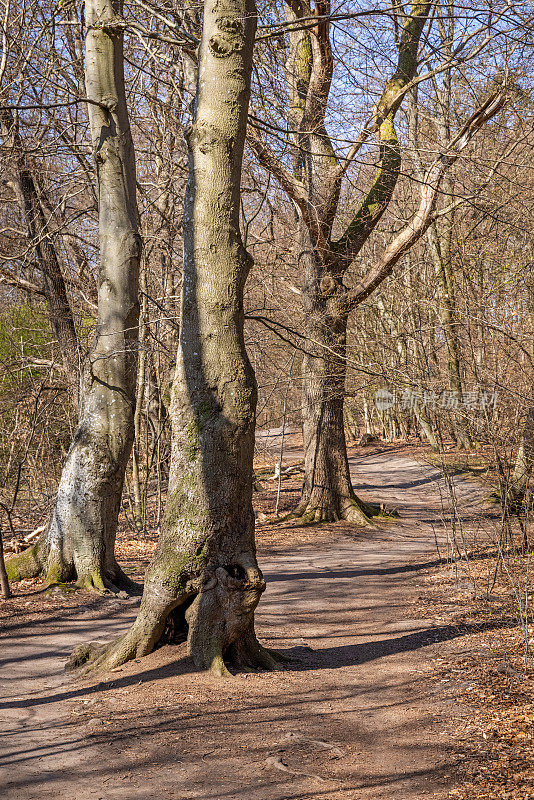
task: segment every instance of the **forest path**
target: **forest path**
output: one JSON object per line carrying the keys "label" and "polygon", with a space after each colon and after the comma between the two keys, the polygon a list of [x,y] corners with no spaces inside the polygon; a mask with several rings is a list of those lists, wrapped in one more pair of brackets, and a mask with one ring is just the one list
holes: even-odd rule
{"label": "forest path", "polygon": [[[70,609],[59,617],[44,618],[38,626],[14,623],[0,641],[0,781],[2,800],[74,799],[169,800],[242,800],[418,800],[447,797],[447,776],[455,760],[446,746],[446,724],[455,703],[429,676],[429,667],[443,642],[458,635],[434,619],[418,618],[413,612],[424,577],[437,562],[434,531],[442,526],[442,501],[446,493],[440,471],[390,451],[352,456],[350,460],[355,486],[366,499],[379,499],[398,507],[401,518],[368,531],[333,527],[334,535],[259,559],[269,584],[256,615],[259,637],[271,646],[299,659],[285,672],[241,675],[232,680],[217,680],[194,671],[182,645],[166,647],[100,681],[72,682],[63,671],[65,657],[79,641],[106,640],[126,627],[136,613],[134,600]],[[482,490],[464,480],[456,480],[458,500],[464,507],[476,505]]]}

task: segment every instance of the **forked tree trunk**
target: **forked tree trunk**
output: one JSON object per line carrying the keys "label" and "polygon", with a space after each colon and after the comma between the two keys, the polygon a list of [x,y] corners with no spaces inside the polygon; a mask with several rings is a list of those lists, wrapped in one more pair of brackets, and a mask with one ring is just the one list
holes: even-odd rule
{"label": "forked tree trunk", "polygon": [[115,538],[125,471],[132,446],[139,314],[138,282],[141,247],[136,201],[135,161],[125,96],[123,65],[123,24],[121,0],[87,0],[86,5],[86,86],[89,99],[89,118],[96,165],[99,199],[99,227],[101,258],[97,333],[82,377],[79,423],[61,477],[54,511],[48,531],[37,544],[7,563],[8,575],[14,579],[42,574],[50,582],[77,580],[78,585],[100,591],[134,587],[116,563],[114,552]]}
{"label": "forked tree trunk", "polygon": [[[428,3],[414,2],[400,38],[397,69],[386,85],[375,110],[380,121],[377,132],[380,149],[380,164],[373,183],[362,204],[339,239],[332,241],[332,229],[338,210],[343,171],[328,134],[326,124],[328,101],[333,72],[333,58],[329,27],[330,3],[323,0],[312,7],[307,2],[287,5],[288,22],[315,14],[324,19],[312,29],[295,27],[289,34],[290,46],[288,65],[289,109],[288,126],[296,132],[293,153],[293,190],[306,201],[299,200],[301,239],[299,266],[305,269],[303,297],[307,322],[306,350],[310,351],[303,362],[303,434],[305,454],[305,477],[301,500],[295,513],[316,521],[346,519],[359,524],[367,524],[369,516],[380,512],[380,508],[363,503],[357,498],[351,485],[343,417],[343,401],[345,390],[347,318],[350,308],[342,309],[343,277],[379,221],[391,198],[400,170],[400,152],[393,122],[401,99],[391,104],[392,98],[415,74],[417,46],[429,9]],[[255,150],[268,168],[273,169],[273,158],[265,157],[266,148],[260,144]],[[292,183],[287,173],[275,167],[275,172],[290,191]]]}
{"label": "forked tree trunk", "polygon": [[96,657],[96,667],[112,667],[151,651],[166,630],[166,638],[187,637],[189,651],[197,667],[226,675],[225,657],[239,665],[274,666],[274,656],[260,646],[254,634],[254,610],[266,585],[256,562],[252,500],[256,387],[254,375],[245,348],[243,330],[243,288],[252,262],[241,242],[239,227],[239,199],[242,156],[247,116],[256,14],[253,0],[205,0],[194,123],[187,135],[189,150],[189,178],[184,207],[184,268],[180,340],[170,413],[173,439],[168,496],[162,533],[152,562],[148,569],[139,616],[125,636],[103,649],[82,647],[73,655],[73,665]]}

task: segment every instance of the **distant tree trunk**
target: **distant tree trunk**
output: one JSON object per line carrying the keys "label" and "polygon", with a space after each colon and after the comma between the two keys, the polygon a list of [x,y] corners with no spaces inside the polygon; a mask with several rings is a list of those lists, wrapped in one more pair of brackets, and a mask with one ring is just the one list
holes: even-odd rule
{"label": "distant tree trunk", "polygon": [[78,342],[72,313],[58,256],[42,206],[39,189],[32,173],[19,131],[13,115],[9,109],[3,108],[0,112],[0,125],[3,137],[11,144],[13,160],[13,168],[10,182],[15,194],[27,231],[28,239],[34,249],[36,260],[43,282],[43,294],[47,302],[50,324],[58,343],[63,363],[69,375],[75,406],[78,398]]}
{"label": "distant tree trunk", "polygon": [[[521,438],[511,479],[511,489],[512,499],[519,504],[524,502],[528,489],[534,466],[534,405],[531,404],[527,411],[526,419],[521,434]],[[530,334],[531,338],[530,357],[531,370],[534,363],[534,286],[530,283]]]}
{"label": "distant tree trunk", "polygon": [[[461,404],[463,393],[463,384],[461,368],[460,346],[456,316],[456,295],[451,267],[451,254],[450,241],[452,220],[446,219],[443,223],[446,227],[445,234],[441,238],[435,225],[429,228],[427,235],[433,257],[440,294],[439,316],[447,350],[447,373],[450,390]],[[470,449],[472,445],[467,423],[458,413],[453,420],[453,424],[457,446],[463,449]],[[449,193],[452,197],[452,187],[449,187]]]}
{"label": "distant tree trunk", "polygon": [[[461,348],[459,334],[457,307],[457,300],[454,276],[453,246],[454,209],[430,226],[427,233],[440,292],[438,312],[444,335],[447,353],[447,372],[450,391],[461,404],[464,390],[461,363]],[[437,91],[439,101],[436,105],[435,114],[438,141],[442,148],[448,147],[451,140],[452,79],[452,72],[450,67],[443,72],[442,82]],[[450,5],[438,10],[438,22],[444,54],[451,59],[451,48],[454,38],[455,16],[454,8]],[[459,448],[470,449],[472,444],[467,421],[459,411],[454,415],[452,420],[454,435]],[[443,196],[447,204],[455,195],[451,176],[447,174],[443,180]]]}
{"label": "distant tree trunk", "polygon": [[528,489],[529,482],[532,474],[534,461],[534,407],[531,407],[528,411],[526,420],[522,430],[521,439],[511,480],[512,496],[515,502],[523,502]]}
{"label": "distant tree trunk", "polygon": [[366,510],[371,513],[371,508],[358,499],[353,491],[347,455],[343,409],[345,392],[346,366],[346,343],[348,315],[339,315],[335,318],[329,318],[326,299],[322,296],[317,266],[312,253],[308,250],[300,261],[313,262],[307,265],[304,297],[306,349],[302,364],[302,410],[305,477],[300,501],[295,513],[311,521],[324,522],[345,519],[362,524],[367,524]]}
{"label": "distant tree trunk", "polygon": [[36,545],[7,562],[8,575],[14,579],[42,574],[51,582],[77,579],[78,585],[100,591],[134,587],[116,563],[114,552],[115,538],[125,471],[132,445],[138,334],[138,282],[141,247],[136,201],[135,160],[125,97],[123,66],[123,25],[121,0],[87,0],[86,5],[86,83],[88,96],[93,102],[88,107],[97,173],[99,200],[99,229],[101,256],[97,331],[82,378],[79,423],[61,477],[54,511],[48,531]]}
{"label": "distant tree trunk", "polygon": [[3,541],[2,532],[0,528],[0,590],[1,590],[3,599],[9,599],[11,596],[11,591],[10,587],[4,559]]}
{"label": "distant tree trunk", "polygon": [[153,561],[148,569],[139,617],[125,636],[103,649],[83,647],[73,654],[73,665],[97,657],[96,667],[112,667],[150,652],[166,630],[166,638],[187,637],[189,650],[197,667],[226,675],[225,658],[239,665],[274,666],[274,656],[259,645],[254,632],[254,611],[265,585],[256,561],[252,502],[256,388],[254,374],[244,346],[243,290],[252,261],[242,244],[239,228],[239,204],[242,157],[247,118],[256,16],[253,0],[205,0],[194,122],[186,135],[189,147],[189,178],[184,207],[184,271],[179,349],[170,411],[172,423],[172,452],[168,496],[162,532]]}
{"label": "distant tree trunk", "polygon": [[416,398],[414,405],[414,414],[433,452],[439,452],[439,444],[423,404]]}

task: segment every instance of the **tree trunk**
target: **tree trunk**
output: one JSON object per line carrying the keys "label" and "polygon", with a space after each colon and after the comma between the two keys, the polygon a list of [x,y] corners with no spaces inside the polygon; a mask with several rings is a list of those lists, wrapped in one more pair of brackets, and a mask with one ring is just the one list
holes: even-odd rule
{"label": "tree trunk", "polygon": [[293,26],[288,34],[290,46],[287,68],[288,100],[287,121],[293,137],[291,174],[259,136],[251,133],[251,143],[261,163],[275,175],[299,209],[300,233],[299,267],[305,267],[303,297],[307,319],[306,349],[312,352],[304,359],[302,412],[306,473],[301,501],[296,513],[308,515],[315,520],[343,518],[366,524],[368,514],[379,510],[361,503],[354,494],[350,481],[343,421],[343,399],[345,388],[346,331],[349,306],[344,311],[342,297],[347,294],[342,279],[380,220],[390,201],[400,172],[400,150],[393,120],[402,100],[399,90],[411,80],[416,71],[418,43],[427,19],[430,3],[412,2],[410,15],[406,17],[398,44],[397,69],[388,81],[374,110],[379,148],[379,167],[369,191],[337,242],[332,240],[332,229],[338,210],[342,180],[350,160],[344,164],[338,159],[327,130],[327,110],[334,63],[330,34],[330,1],[324,0],[313,7],[305,1],[286,5],[287,20],[292,23],[316,14],[319,20],[313,28]]}
{"label": "tree trunk", "polygon": [[11,592],[7,573],[4,560],[3,541],[2,532],[0,528],[0,590],[1,590],[3,599],[9,599],[11,596]]}
{"label": "tree trunk", "polygon": [[[450,261],[451,257],[451,249],[448,243],[450,234],[444,237],[445,248],[442,247],[436,225],[431,225],[427,234],[436,270],[436,274],[441,295],[440,300],[439,315],[447,350],[447,371],[450,390],[460,403],[463,396],[463,384],[461,371],[460,346],[457,330],[455,291]],[[458,413],[453,419],[453,424],[457,446],[463,449],[470,449],[472,445],[466,420]]]}
{"label": "tree trunk", "polygon": [[28,239],[34,249],[37,264],[41,273],[43,284],[43,294],[47,302],[49,318],[53,333],[57,340],[63,363],[68,373],[75,407],[78,401],[78,342],[73,317],[57,252],[41,202],[41,192],[32,172],[19,131],[18,126],[10,110],[5,108],[0,111],[0,126],[3,136],[11,145],[14,163],[11,186],[14,190],[27,231]]}
{"label": "tree trunk", "polygon": [[[512,500],[520,506],[526,498],[534,464],[534,405],[531,403],[528,409],[526,419],[521,434],[521,438],[511,479],[511,488]],[[530,365],[534,364],[534,288],[531,281],[529,300],[531,347],[530,348]]]}
{"label": "tree trunk", "polygon": [[110,668],[150,652],[165,632],[165,639],[186,638],[196,667],[227,675],[224,657],[240,665],[274,666],[274,657],[260,646],[254,634],[254,610],[266,585],[256,562],[252,500],[256,387],[254,374],[245,349],[243,330],[243,291],[251,261],[242,244],[239,229],[239,199],[242,156],[247,117],[256,16],[253,0],[205,0],[194,123],[187,133],[189,152],[189,177],[184,206],[184,274],[179,349],[170,411],[173,437],[168,496],[162,532],[153,561],[149,567],[139,616],[125,636],[103,649],[84,647],[73,654],[72,665],[97,657],[96,666]]}
{"label": "tree trunk", "polygon": [[328,300],[321,291],[320,268],[310,246],[306,246],[306,234],[303,230],[302,259],[306,274],[303,294],[306,320],[306,352],[302,364],[302,414],[305,475],[300,502],[294,514],[316,522],[344,519],[366,525],[372,509],[357,498],[352,488],[347,453],[343,409],[345,395],[347,315],[330,316],[328,312]]}
{"label": "tree trunk", "polygon": [[91,0],[86,5],[87,36],[86,41],[86,85],[89,98],[89,117],[96,164],[99,199],[99,229],[101,256],[97,331],[82,378],[79,424],[63,469],[51,523],[45,536],[35,545],[7,563],[8,575],[14,579],[42,574],[52,583],[76,578],[78,585],[100,591],[134,587],[115,562],[114,545],[125,471],[132,445],[138,334],[138,282],[141,247],[136,201],[135,160],[126,105],[123,68],[123,25],[121,1]]}
{"label": "tree trunk", "polygon": [[511,479],[511,488],[513,500],[517,503],[522,503],[526,496],[534,462],[534,407],[531,407],[528,412],[526,421],[523,427],[520,444],[517,455],[513,473]]}
{"label": "tree trunk", "polygon": [[419,399],[416,399],[413,406],[414,414],[430,446],[432,451],[436,453],[439,452],[439,444],[425,409]]}
{"label": "tree trunk", "polygon": [[[461,350],[457,317],[457,301],[453,269],[453,233],[455,213],[453,209],[429,227],[427,237],[430,245],[440,291],[439,314],[447,350],[447,369],[450,391],[461,404],[463,395],[463,382],[461,364]],[[443,148],[449,145],[451,138],[452,72],[451,67],[443,71],[442,83],[437,92],[439,101],[435,111],[438,143]],[[453,8],[449,5],[442,15],[438,14],[438,27],[441,36],[444,54],[451,58],[451,44],[454,39],[455,18]],[[467,420],[460,410],[451,416],[457,446],[462,449],[471,449],[472,443]],[[442,191],[445,202],[449,203],[455,195],[451,174],[447,172],[442,181]]]}

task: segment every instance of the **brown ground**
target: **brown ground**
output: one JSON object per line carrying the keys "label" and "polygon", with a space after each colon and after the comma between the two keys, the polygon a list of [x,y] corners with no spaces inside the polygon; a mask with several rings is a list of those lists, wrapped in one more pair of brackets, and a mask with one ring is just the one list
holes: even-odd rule
{"label": "brown ground", "polygon": [[[195,672],[182,646],[169,646],[101,678],[75,683],[61,670],[67,653],[80,641],[107,639],[127,626],[136,611],[136,600],[97,599],[86,593],[46,593],[33,581],[17,587],[17,597],[4,602],[0,658],[0,783],[4,800],[70,799],[183,800],[328,800],[423,800],[427,798],[532,798],[532,682],[521,675],[517,621],[505,591],[484,598],[484,562],[441,564],[437,554],[436,539],[442,556],[447,553],[443,522],[448,512],[447,492],[440,471],[413,459],[405,448],[393,446],[360,449],[350,457],[355,484],[365,499],[377,499],[398,507],[402,518],[363,532],[345,524],[302,528],[290,523],[258,524],[259,559],[269,584],[256,616],[260,639],[295,659],[285,672],[239,675],[229,682]],[[459,477],[455,491],[468,528],[492,527],[492,512],[480,504],[481,488]],[[137,544],[123,533],[121,540],[122,562],[135,574],[151,555],[152,538]],[[256,509],[264,515],[272,511],[276,483],[263,474]],[[289,509],[297,496],[298,480],[282,482],[281,510]],[[298,443],[291,440],[286,463],[299,460]]]}

